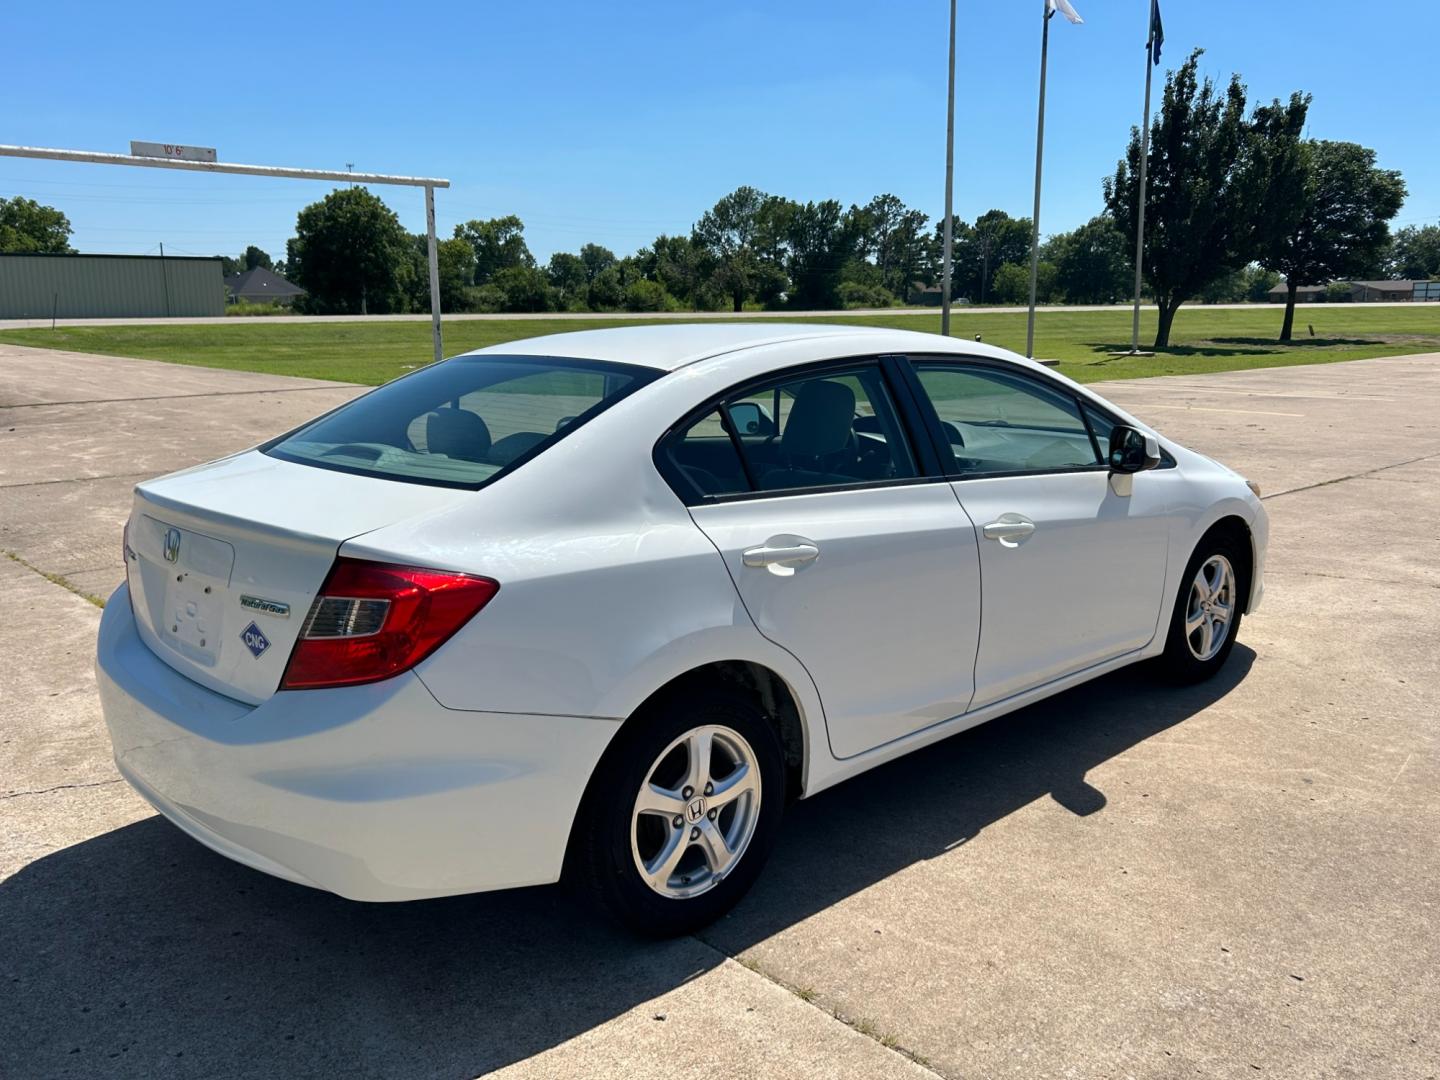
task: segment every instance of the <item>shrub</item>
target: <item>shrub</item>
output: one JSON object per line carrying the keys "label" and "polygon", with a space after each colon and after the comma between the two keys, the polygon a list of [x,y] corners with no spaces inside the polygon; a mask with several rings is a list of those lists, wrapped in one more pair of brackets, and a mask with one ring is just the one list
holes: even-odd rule
{"label": "shrub", "polygon": [[842,306],[847,309],[882,308],[894,306],[898,301],[892,292],[882,286],[853,281],[846,281],[839,284],[837,292]]}
{"label": "shrub", "polygon": [[489,284],[498,290],[503,295],[502,310],[508,312],[543,312],[553,310],[556,305],[556,292],[543,271],[533,267],[516,266],[503,269],[494,274]]}
{"label": "shrub", "polygon": [[624,306],[627,311],[636,312],[657,312],[677,309],[674,300],[659,282],[646,279],[641,279],[631,283],[624,291]]}
{"label": "shrub", "polygon": [[226,304],[225,313],[228,316],[250,317],[283,315],[292,314],[292,309],[276,303],[253,303],[241,301]]}
{"label": "shrub", "polygon": [[486,313],[497,313],[504,310],[505,294],[496,286],[492,284],[467,287],[464,291],[465,310],[469,312]]}

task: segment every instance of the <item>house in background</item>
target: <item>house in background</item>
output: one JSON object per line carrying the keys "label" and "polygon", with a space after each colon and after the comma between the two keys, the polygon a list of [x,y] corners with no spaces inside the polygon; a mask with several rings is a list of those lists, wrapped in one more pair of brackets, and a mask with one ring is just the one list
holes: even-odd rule
{"label": "house in background", "polygon": [[[1361,302],[1404,302],[1440,299],[1440,290],[1435,290],[1431,282],[1410,280],[1380,280],[1376,281],[1347,281],[1331,283],[1346,288],[1349,292],[1332,298],[1342,301]],[[1297,302],[1316,302],[1332,299],[1329,285],[1301,285],[1297,291]],[[1267,292],[1271,303],[1285,303],[1287,298],[1287,285],[1283,281]]]}
{"label": "house in background", "polygon": [[942,301],[942,290],[939,284],[927,284],[921,281],[914,281],[911,286],[905,298],[906,303],[913,305],[930,306],[939,306]]}
{"label": "house in background", "polygon": [[241,302],[257,304],[276,304],[289,307],[298,297],[307,295],[306,291],[267,269],[258,267],[224,278],[228,302]]}
{"label": "house in background", "polygon": [[1385,280],[1383,281],[1353,281],[1348,283],[1351,287],[1353,300],[1357,302],[1395,301],[1411,301],[1414,297],[1416,281],[1407,280]]}
{"label": "house in background", "polygon": [[[1317,302],[1325,300],[1327,293],[1327,285],[1301,285],[1297,290],[1296,299],[1298,303]],[[1275,303],[1286,303],[1288,296],[1288,285],[1283,281],[1268,291],[1267,295],[1270,302]]]}

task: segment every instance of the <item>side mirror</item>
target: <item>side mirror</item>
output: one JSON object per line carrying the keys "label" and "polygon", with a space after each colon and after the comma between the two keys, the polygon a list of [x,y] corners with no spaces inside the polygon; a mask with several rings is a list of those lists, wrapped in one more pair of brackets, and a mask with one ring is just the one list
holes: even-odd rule
{"label": "side mirror", "polygon": [[727,411],[738,435],[774,435],[774,424],[767,411],[756,402],[739,402],[728,406]]}
{"label": "side mirror", "polygon": [[1126,475],[1154,469],[1160,465],[1161,457],[1158,439],[1127,425],[1115,425],[1111,431],[1109,445],[1108,464],[1112,473]]}

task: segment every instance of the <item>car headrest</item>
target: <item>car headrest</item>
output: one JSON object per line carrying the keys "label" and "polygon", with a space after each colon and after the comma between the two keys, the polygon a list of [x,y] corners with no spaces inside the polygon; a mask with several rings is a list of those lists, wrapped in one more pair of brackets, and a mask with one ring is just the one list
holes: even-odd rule
{"label": "car headrest", "polygon": [[513,433],[505,436],[495,442],[488,457],[488,462],[495,465],[506,466],[545,440],[547,436],[539,432],[522,431]]}
{"label": "car headrest", "polygon": [[427,416],[426,435],[428,451],[456,459],[484,463],[491,448],[491,435],[483,419],[476,413],[454,407],[446,406],[432,412]]}
{"label": "car headrest", "polygon": [[796,396],[787,419],[781,441],[782,450],[790,456],[817,457],[842,450],[850,440],[855,413],[855,393],[846,384],[824,380],[814,380],[804,384]]}

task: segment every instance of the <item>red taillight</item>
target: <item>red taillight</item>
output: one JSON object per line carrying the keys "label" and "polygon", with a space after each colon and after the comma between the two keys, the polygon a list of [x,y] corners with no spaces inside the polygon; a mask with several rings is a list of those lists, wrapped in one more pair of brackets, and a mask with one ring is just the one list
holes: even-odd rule
{"label": "red taillight", "polygon": [[363,561],[341,557],[337,560],[310,609],[279,687],[285,689],[328,687],[373,682],[406,671],[432,653],[491,600],[499,588],[497,581],[459,573]]}

